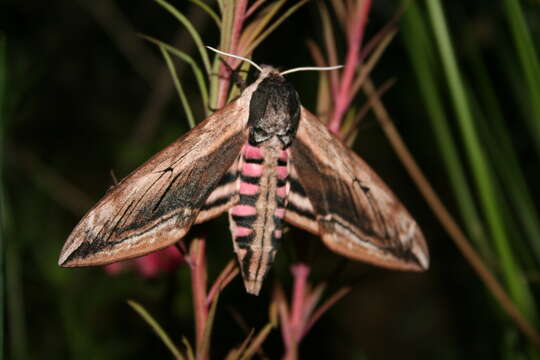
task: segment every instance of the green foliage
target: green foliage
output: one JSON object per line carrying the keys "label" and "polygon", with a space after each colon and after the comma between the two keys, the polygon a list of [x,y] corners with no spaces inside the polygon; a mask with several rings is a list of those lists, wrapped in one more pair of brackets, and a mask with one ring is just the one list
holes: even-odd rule
{"label": "green foliage", "polygon": [[[415,2],[406,10],[404,25],[404,38],[437,141],[438,149],[442,155],[458,207],[469,237],[474,240],[485,260],[504,283],[513,301],[530,325],[538,327],[538,310],[534,295],[533,283],[527,275],[538,273],[538,245],[540,219],[524,174],[513,141],[524,141],[511,139],[508,118],[504,118],[502,105],[506,100],[504,95],[496,92],[478,40],[466,35],[466,58],[458,61],[454,48],[455,41],[461,34],[451,35],[444,9],[440,1],[426,1],[426,10]],[[540,122],[540,115],[534,111],[540,104],[537,89],[540,79],[537,69],[539,60],[533,45],[531,32],[526,24],[518,1],[509,0],[501,6],[508,18],[519,55],[503,67],[510,77],[515,75],[514,69],[521,69],[527,87],[519,104],[524,107],[513,113],[530,114],[518,120],[530,128],[530,142],[536,146],[540,144],[536,129]],[[466,60],[473,67],[473,77],[463,75],[463,64]],[[445,96],[451,99],[450,105],[444,101]],[[505,343],[511,348],[516,344]],[[506,35],[497,35],[503,39]],[[457,128],[457,135],[452,129]]]}

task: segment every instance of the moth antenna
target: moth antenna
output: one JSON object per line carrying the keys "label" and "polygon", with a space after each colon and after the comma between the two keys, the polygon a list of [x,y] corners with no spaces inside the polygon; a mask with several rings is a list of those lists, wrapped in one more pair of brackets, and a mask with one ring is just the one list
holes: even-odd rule
{"label": "moth antenna", "polygon": [[110,174],[112,178],[114,185],[114,186],[118,185],[118,181],[116,175],[114,171],[114,169],[110,169]]}
{"label": "moth antenna", "polygon": [[262,68],[250,59],[240,56],[224,52],[214,48],[207,46],[205,47],[217,53],[222,55],[231,57],[235,58],[248,62],[261,72],[262,72]]}
{"label": "moth antenna", "polygon": [[338,69],[343,67],[343,65],[336,65],[336,66],[316,67],[299,67],[287,70],[280,73],[281,76],[295,72],[304,71],[325,71]]}

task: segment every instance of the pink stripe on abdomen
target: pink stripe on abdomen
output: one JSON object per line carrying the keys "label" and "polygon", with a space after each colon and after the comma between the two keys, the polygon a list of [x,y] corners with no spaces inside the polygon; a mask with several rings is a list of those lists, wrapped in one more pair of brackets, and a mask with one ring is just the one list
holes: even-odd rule
{"label": "pink stripe on abdomen", "polygon": [[259,164],[249,163],[244,163],[243,167],[242,168],[242,174],[246,176],[253,177],[260,177],[262,174],[263,170],[263,166]]}
{"label": "pink stripe on abdomen", "polygon": [[275,211],[274,216],[279,217],[277,218],[283,219],[285,214],[285,209],[283,208],[277,208]]}
{"label": "pink stripe on abdomen", "polygon": [[262,150],[258,147],[256,147],[248,144],[247,143],[242,150],[243,155],[245,159],[256,159],[258,160],[263,159],[263,155]]}
{"label": "pink stripe on abdomen", "polygon": [[251,184],[246,182],[241,181],[240,184],[239,194],[250,195],[254,195],[258,193],[260,189],[259,185],[255,184]]}
{"label": "pink stripe on abdomen", "polygon": [[276,190],[276,195],[282,198],[286,198],[287,196],[286,185],[279,187]]}
{"label": "pink stripe on abdomen", "polygon": [[231,214],[237,216],[251,216],[256,215],[256,209],[254,206],[250,205],[238,204],[233,207],[231,211]]}
{"label": "pink stripe on abdomen", "polygon": [[288,174],[288,171],[287,166],[278,166],[277,169],[277,177],[282,180],[287,178]]}
{"label": "pink stripe on abdomen", "polygon": [[241,226],[236,226],[238,227],[235,227],[234,237],[241,237],[248,236],[254,231],[250,228]]}

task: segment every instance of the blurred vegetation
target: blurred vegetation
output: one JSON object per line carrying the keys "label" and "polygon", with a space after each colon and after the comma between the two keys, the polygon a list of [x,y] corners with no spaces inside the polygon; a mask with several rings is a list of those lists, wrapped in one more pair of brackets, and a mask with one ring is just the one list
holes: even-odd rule
{"label": "blurred vegetation", "polygon": [[[426,188],[417,189],[388,142],[377,111],[362,118],[354,147],[393,189],[421,225],[430,246],[432,267],[424,274],[399,273],[350,262],[339,278],[332,277],[341,259],[324,248],[318,239],[291,228],[272,272],[258,298],[246,294],[238,277],[220,296],[213,329],[212,358],[223,358],[231,348],[241,344],[250,328],[261,329],[268,321],[268,306],[274,282],[279,279],[290,293],[290,265],[300,259],[311,264],[310,282],[327,281],[332,290],[355,279],[354,289],[318,322],[303,341],[300,350],[301,358],[418,359],[539,358],[537,347],[540,249],[539,193],[540,170],[540,59],[538,55],[540,8],[539,1],[411,1],[379,0],[373,2],[363,43],[373,38],[403,9],[396,24],[398,32],[370,74],[375,85],[396,81],[382,96],[382,102],[420,168],[459,227],[462,243],[424,199]],[[157,46],[141,37],[140,33],[173,46],[203,68],[216,72],[218,61],[205,63],[197,44],[178,18],[154,1],[5,1],[0,12],[0,234],[2,242],[2,303],[4,311],[4,349],[10,359],[45,358],[110,359],[151,357],[170,358],[169,350],[125,301],[133,299],[151,314],[177,346],[194,334],[189,273],[185,267],[150,280],[130,271],[111,278],[101,269],[62,269],[57,266],[58,253],[67,235],[86,210],[112,185],[111,170],[120,178],[190,128],[187,114],[199,122],[219,102],[216,88],[211,88],[208,100],[201,96],[201,83],[191,64],[176,57],[171,47],[169,67]],[[285,68],[314,64],[306,40],[322,45],[328,41],[316,0],[301,6],[254,49],[253,60]],[[209,277],[213,280],[233,256],[226,218],[201,227],[209,233],[206,245]],[[204,44],[214,45],[224,41],[216,25],[216,17],[200,8],[201,1],[170,1],[174,8],[192,23]],[[307,109],[318,110],[317,73],[300,73],[290,77]],[[274,329],[262,347],[270,359],[284,354],[279,329]],[[330,11],[338,55],[344,54],[346,42],[334,12]],[[172,63],[186,100],[179,99],[171,75]],[[351,107],[357,114],[370,96],[358,95]],[[218,13],[218,6],[210,1],[206,3]]]}

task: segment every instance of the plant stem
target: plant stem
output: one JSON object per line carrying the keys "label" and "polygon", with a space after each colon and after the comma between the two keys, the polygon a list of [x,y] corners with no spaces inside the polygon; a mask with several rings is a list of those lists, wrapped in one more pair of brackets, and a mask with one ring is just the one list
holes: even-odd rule
{"label": "plant stem", "polygon": [[360,0],[357,4],[355,11],[351,21],[347,28],[348,38],[347,46],[348,50],[340,86],[338,91],[338,95],[335,99],[335,103],[334,110],[328,128],[336,134],[338,134],[344,114],[348,108],[354,94],[351,93],[351,88],[356,72],[357,67],[360,61],[360,50],[368,15],[371,5],[371,0]]}
{"label": "plant stem", "polygon": [[205,239],[201,238],[197,238],[193,240],[190,249],[190,261],[189,261],[191,272],[193,303],[195,318],[195,325],[196,345],[197,353],[199,353],[200,347],[203,341],[205,329],[208,317],[208,307],[206,303],[207,294],[206,293],[207,279],[205,253]]}

